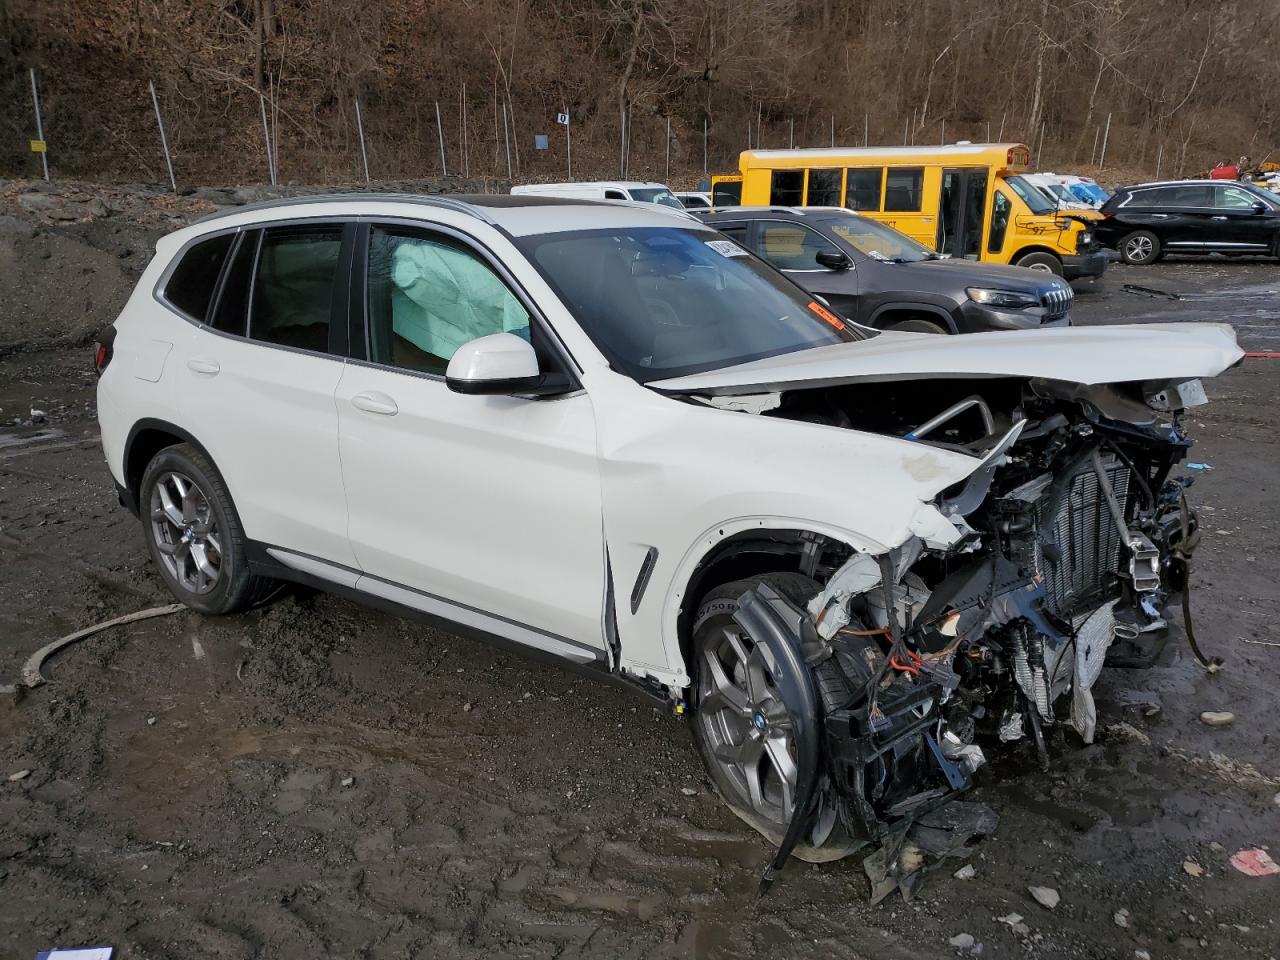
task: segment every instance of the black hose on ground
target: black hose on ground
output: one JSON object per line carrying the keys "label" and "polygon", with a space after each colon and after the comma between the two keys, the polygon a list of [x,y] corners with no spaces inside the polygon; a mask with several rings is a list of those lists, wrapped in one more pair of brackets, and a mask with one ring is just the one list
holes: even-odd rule
{"label": "black hose on ground", "polygon": [[1171,554],[1183,564],[1182,609],[1185,630],[1190,648],[1199,663],[1210,673],[1215,673],[1220,670],[1224,662],[1223,658],[1218,656],[1206,657],[1199,646],[1195,636],[1190,603],[1190,582],[1194,545],[1190,540],[1190,513],[1185,494],[1185,487],[1180,493],[1181,529],[1181,537],[1178,544],[1171,548]]}

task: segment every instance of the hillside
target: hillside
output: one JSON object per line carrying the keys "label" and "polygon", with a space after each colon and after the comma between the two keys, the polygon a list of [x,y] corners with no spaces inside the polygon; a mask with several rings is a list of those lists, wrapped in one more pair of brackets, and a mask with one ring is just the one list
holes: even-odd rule
{"label": "hillside", "polygon": [[[703,171],[703,128],[709,169],[725,169],[743,147],[824,144],[888,143],[1021,138],[1036,150],[1043,130],[1042,166],[1096,168],[1106,138],[1106,168],[1189,175],[1227,156],[1265,156],[1275,144],[1280,8],[1273,0],[1231,0],[1210,6],[1185,0],[997,0],[979,6],[959,0],[923,0],[907,5],[881,0],[389,0],[362,3],[322,0],[0,0],[0,174],[30,176],[40,168],[27,143],[35,135],[28,68],[38,69],[51,166],[57,175],[158,183],[167,180],[148,84],[154,81],[181,185],[266,181],[265,112],[281,182],[358,181],[364,178],[355,111],[359,101],[372,180],[439,175],[443,131],[447,172],[534,179],[566,176],[565,128],[555,122],[557,112],[570,113],[574,177],[620,175],[623,116],[629,116],[629,175],[661,178],[667,173],[666,130],[671,127],[670,179],[687,183]],[[548,134],[549,150],[534,150],[534,134]]]}

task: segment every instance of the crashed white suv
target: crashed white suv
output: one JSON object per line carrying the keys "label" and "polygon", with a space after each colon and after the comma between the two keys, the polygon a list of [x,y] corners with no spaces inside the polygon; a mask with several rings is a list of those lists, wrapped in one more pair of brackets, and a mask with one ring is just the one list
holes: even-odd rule
{"label": "crashed white suv", "polygon": [[1107,658],[1138,664],[1158,653],[1166,601],[1180,588],[1196,527],[1173,469],[1188,448],[1179,413],[1205,396],[1196,378],[1214,376],[1242,357],[1230,328],[1208,324],[1049,329],[948,338],[867,330],[847,322],[714,230],[663,211],[529,197],[438,199],[363,195],[296,200],[222,214],[167,236],[99,353],[102,443],[123,502],[140,516],[152,556],[172,593],[195,610],[217,615],[246,608],[279,579],[305,582],[589,668],[691,709],[698,748],[725,801],[787,852],[822,859],[901,827],[965,788],[987,745],[1021,740],[1028,759],[1045,758],[1045,737],[1070,725],[1088,740],[1094,723],[1090,688]]}

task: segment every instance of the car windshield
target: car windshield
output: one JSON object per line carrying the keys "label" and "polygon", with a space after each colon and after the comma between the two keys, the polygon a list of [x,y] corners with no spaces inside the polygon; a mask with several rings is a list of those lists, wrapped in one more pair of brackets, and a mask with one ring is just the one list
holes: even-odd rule
{"label": "car windshield", "polygon": [[874,259],[897,263],[905,263],[939,259],[938,255],[911,238],[886,225],[859,216],[844,216],[827,221],[834,232],[861,253]]}
{"label": "car windshield", "polygon": [[631,188],[629,192],[633,200],[641,202],[650,202],[683,210],[684,206],[676,196],[669,190],[665,188]]}
{"label": "car windshield", "polygon": [[517,241],[614,368],[642,382],[692,374],[810,348],[858,340],[874,333],[841,320],[772,268],[723,236],[711,231],[670,227],[620,227],[529,236]]}
{"label": "car windshield", "polygon": [[1029,182],[1018,176],[1008,177],[1006,181],[1034,214],[1040,215],[1053,213],[1055,208],[1049,200]]}

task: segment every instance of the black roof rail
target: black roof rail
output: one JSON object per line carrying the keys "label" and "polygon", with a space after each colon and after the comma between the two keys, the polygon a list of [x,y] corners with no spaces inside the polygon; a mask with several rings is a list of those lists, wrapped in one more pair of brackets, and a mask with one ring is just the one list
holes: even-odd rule
{"label": "black roof rail", "polygon": [[436,196],[402,193],[375,193],[352,191],[347,193],[304,195],[274,199],[238,206],[210,214],[193,221],[192,225],[202,224],[246,212],[262,211],[301,205],[364,201],[410,203],[452,210],[463,213],[490,224],[494,222],[490,216],[474,204],[446,196]]}

